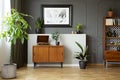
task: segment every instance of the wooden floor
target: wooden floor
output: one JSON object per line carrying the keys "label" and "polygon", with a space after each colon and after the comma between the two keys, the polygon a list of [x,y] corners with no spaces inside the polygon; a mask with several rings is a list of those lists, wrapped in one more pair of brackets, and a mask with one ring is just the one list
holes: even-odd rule
{"label": "wooden floor", "polygon": [[[80,67],[62,67],[64,68],[56,67],[40,67],[35,69],[33,68],[22,68],[17,70],[17,78],[12,80],[120,80],[120,66],[115,67],[111,66],[107,69],[102,66],[88,66],[90,67],[86,67],[88,68],[84,70],[80,69],[78,68]],[[0,79],[1,80],[4,80],[2,79],[1,78],[0,76]],[[10,80],[9,78],[8,80]]]}

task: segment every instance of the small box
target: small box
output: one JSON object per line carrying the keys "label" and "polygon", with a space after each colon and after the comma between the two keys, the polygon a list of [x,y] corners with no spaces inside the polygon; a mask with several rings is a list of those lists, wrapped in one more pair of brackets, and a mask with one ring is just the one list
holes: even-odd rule
{"label": "small box", "polygon": [[49,35],[41,35],[37,36],[37,44],[40,45],[49,45]]}

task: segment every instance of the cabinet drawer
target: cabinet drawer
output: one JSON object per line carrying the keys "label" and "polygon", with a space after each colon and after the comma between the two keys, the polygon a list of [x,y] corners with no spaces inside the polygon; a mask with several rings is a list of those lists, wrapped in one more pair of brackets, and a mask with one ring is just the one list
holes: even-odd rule
{"label": "cabinet drawer", "polygon": [[108,61],[120,61],[120,52],[118,51],[106,51],[105,54],[105,59]]}

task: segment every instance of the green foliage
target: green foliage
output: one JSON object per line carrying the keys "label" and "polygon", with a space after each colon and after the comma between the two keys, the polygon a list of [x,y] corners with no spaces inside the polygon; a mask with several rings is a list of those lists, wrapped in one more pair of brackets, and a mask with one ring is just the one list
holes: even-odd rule
{"label": "green foliage", "polygon": [[87,53],[88,49],[88,47],[87,45],[85,49],[83,49],[83,47],[77,42],[75,42],[77,45],[81,50],[80,52],[74,52],[78,54],[75,55],[75,58],[82,60],[86,60],[87,55],[88,57],[88,51]]}
{"label": "green foliage", "polygon": [[37,29],[41,29],[43,22],[43,20],[39,18],[38,17],[35,23]]}
{"label": "green foliage", "polygon": [[27,14],[20,13],[16,10],[15,9],[11,9],[11,13],[12,14],[8,13],[7,14],[3,19],[2,24],[3,22],[3,26],[8,30],[6,30],[0,33],[0,38],[6,38],[8,42],[11,42],[12,44],[16,44],[16,40],[19,39],[23,45],[25,38],[27,41],[28,37],[28,33],[26,31],[29,27],[30,29],[30,27],[27,22],[23,17],[26,16],[31,17],[33,17]]}
{"label": "green foliage", "polygon": [[108,11],[113,11],[113,8],[109,8]]}
{"label": "green foliage", "polygon": [[80,31],[82,28],[82,24],[77,24],[76,29],[78,31]]}
{"label": "green foliage", "polygon": [[60,34],[59,32],[56,32],[52,33],[52,39],[53,39],[57,42],[59,38]]}

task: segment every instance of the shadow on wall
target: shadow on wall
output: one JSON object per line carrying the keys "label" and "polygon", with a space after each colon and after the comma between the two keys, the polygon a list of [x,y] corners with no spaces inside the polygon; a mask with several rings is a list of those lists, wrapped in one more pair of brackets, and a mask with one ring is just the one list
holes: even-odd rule
{"label": "shadow on wall", "polygon": [[[96,52],[97,49],[98,48],[93,45],[98,45],[94,43],[96,42],[92,41],[92,36],[91,38],[88,34],[87,37],[87,38],[86,41],[87,39],[86,43],[88,46],[88,62],[91,63],[97,63],[97,54],[96,56],[97,52],[96,54],[97,50]],[[90,47],[90,46],[94,46],[95,47]],[[93,43],[95,44],[92,44]]]}

